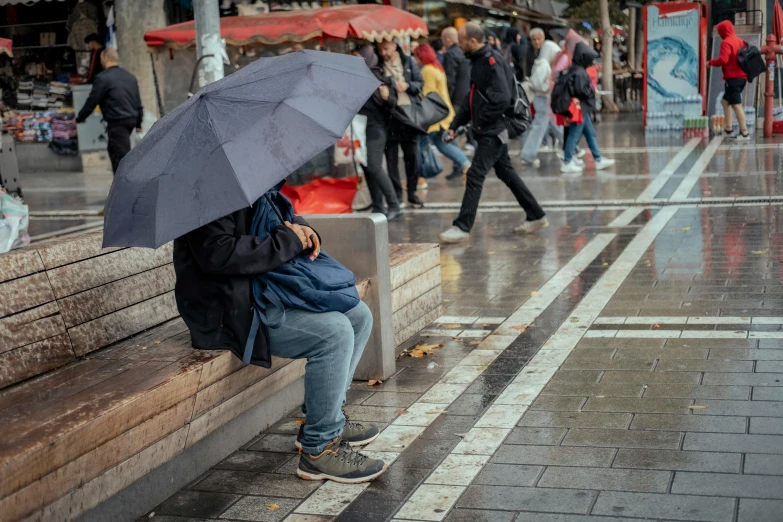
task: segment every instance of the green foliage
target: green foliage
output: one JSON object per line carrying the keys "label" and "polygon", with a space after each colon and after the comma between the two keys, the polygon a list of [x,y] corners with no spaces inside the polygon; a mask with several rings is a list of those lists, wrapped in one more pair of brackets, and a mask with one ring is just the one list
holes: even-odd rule
{"label": "green foliage", "polygon": [[[566,11],[566,16],[571,20],[576,23],[583,21],[588,21],[596,30],[600,25],[600,21],[599,0],[568,0],[569,5]],[[628,22],[627,17],[619,8],[620,0],[608,0],[610,20],[613,25],[624,25]]]}

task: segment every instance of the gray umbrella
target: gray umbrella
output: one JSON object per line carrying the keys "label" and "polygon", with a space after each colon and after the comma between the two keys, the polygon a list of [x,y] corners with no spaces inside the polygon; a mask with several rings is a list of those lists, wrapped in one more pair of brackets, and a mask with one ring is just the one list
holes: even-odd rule
{"label": "gray umbrella", "polygon": [[300,166],[341,138],[352,119],[379,84],[362,58],[318,51],[303,51],[279,57],[260,59],[219,81],[206,86],[192,98],[154,124],[149,132],[121,162],[109,195],[105,211],[104,246],[135,246],[156,248],[218,218],[251,205],[267,191]]}

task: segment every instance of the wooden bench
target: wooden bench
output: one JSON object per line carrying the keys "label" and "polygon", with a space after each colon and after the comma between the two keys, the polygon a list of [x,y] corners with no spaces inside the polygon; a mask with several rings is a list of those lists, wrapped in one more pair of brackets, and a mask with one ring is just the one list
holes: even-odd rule
{"label": "wooden bench", "polygon": [[[69,520],[82,515],[118,493],[139,487],[138,478],[151,481],[145,499],[133,493],[133,513],[106,508],[107,519],[132,519],[148,510],[301,403],[304,361],[274,360],[271,370],[245,365],[230,352],[193,350],[186,327],[178,316],[173,294],[174,277],[170,244],[156,251],[137,249],[100,249],[101,234],[91,234],[0,255],[0,487],[1,520]],[[352,268],[362,280],[359,291],[366,300],[374,294],[374,277]],[[342,260],[339,247],[329,250]]]}

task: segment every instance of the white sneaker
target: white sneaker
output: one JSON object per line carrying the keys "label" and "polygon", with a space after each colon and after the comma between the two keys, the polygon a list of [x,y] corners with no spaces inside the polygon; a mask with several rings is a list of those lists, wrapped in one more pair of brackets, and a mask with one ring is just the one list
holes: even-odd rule
{"label": "white sneaker", "polygon": [[737,141],[749,141],[751,136],[750,137],[750,133],[743,135],[741,132],[732,138]]}
{"label": "white sneaker", "polygon": [[531,162],[527,161],[528,160],[520,159],[520,160],[523,166],[531,166],[534,168],[539,168],[540,166],[540,159],[536,158]]}
{"label": "white sneaker", "polygon": [[585,164],[584,160],[582,159],[577,158],[573,158],[572,162],[578,166],[584,168]]}
{"label": "white sneaker", "polygon": [[536,232],[549,226],[548,219],[544,217],[534,221],[527,221],[520,226],[515,228],[514,231],[515,233],[528,234]]}
{"label": "white sneaker", "polygon": [[596,170],[602,170],[611,167],[616,163],[615,160],[603,157],[600,160],[595,163],[595,166]]}
{"label": "white sneaker", "polygon": [[553,151],[552,147],[551,147],[548,145],[543,145],[539,148],[539,152],[542,153],[548,153]]}
{"label": "white sneaker", "polygon": [[457,243],[467,241],[470,237],[469,233],[465,232],[456,226],[452,226],[451,228],[443,232],[439,236],[440,241],[444,243]]}
{"label": "white sneaker", "polygon": [[562,161],[564,161],[564,151],[561,149],[556,152],[556,156]]}
{"label": "white sneaker", "polygon": [[584,167],[579,166],[573,161],[569,163],[562,163],[560,171],[562,173],[581,173]]}
{"label": "white sneaker", "polygon": [[586,154],[586,149],[577,149],[576,154],[575,152],[575,157],[579,159],[583,158]]}
{"label": "white sneaker", "polygon": [[466,143],[463,148],[466,155],[473,155],[475,152],[475,148],[472,144]]}

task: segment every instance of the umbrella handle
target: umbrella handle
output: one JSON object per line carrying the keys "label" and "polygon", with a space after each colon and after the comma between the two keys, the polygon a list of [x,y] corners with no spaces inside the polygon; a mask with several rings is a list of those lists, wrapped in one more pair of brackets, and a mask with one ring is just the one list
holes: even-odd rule
{"label": "umbrella handle", "polygon": [[276,215],[282,224],[286,222],[286,221],[282,215],[273,202],[269,194],[265,194],[264,196],[268,202],[271,206]]}

